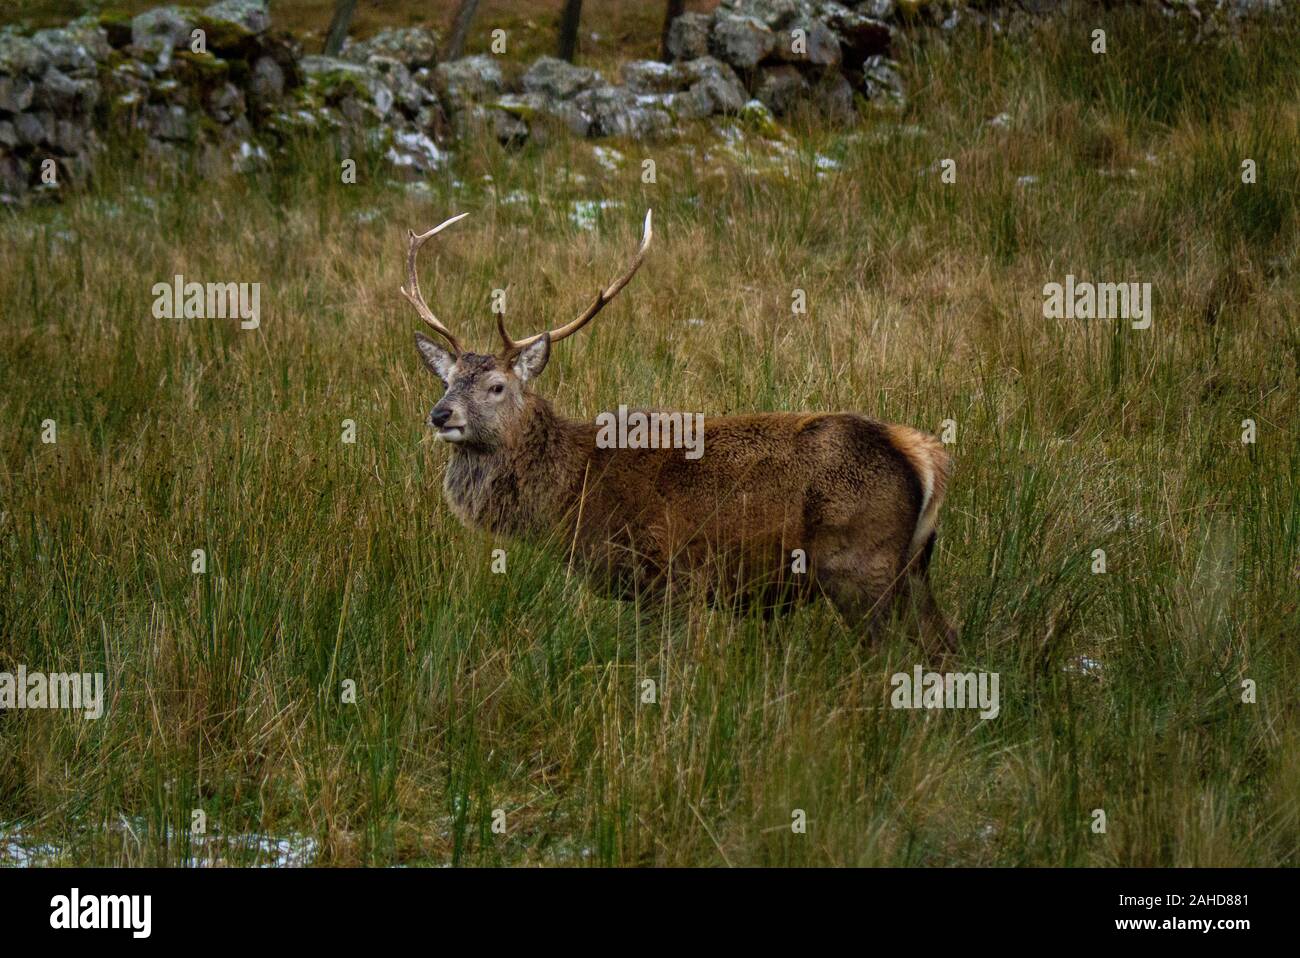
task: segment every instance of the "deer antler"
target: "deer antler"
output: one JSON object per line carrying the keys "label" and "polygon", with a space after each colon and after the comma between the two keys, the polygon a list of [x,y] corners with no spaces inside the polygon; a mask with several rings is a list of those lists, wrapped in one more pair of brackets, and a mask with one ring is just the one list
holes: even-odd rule
{"label": "deer antler", "polygon": [[[586,311],[574,320],[549,332],[550,339],[554,343],[571,335],[584,326],[627,285],[641,265],[652,238],[652,211],[648,209],[645,218],[641,243],[628,269],[605,289],[601,290]],[[540,339],[546,334],[539,333],[518,341],[511,339],[505,328],[502,314],[497,314],[497,326],[504,345],[503,354],[507,355],[518,352]]]}
{"label": "deer antler", "polygon": [[419,288],[416,264],[418,252],[425,242],[444,229],[465,217],[469,213],[462,213],[451,218],[422,234],[417,234],[413,231],[408,231],[409,243],[407,258],[407,285],[401,288],[402,294],[415,308],[420,316],[431,328],[445,339],[455,355],[459,356],[462,351],[460,344],[447,327],[439,321],[425,302]]}

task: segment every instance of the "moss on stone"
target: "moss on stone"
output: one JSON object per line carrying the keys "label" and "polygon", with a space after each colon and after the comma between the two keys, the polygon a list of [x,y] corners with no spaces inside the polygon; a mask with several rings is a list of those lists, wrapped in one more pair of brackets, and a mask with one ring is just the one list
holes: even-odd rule
{"label": "moss on stone", "polygon": [[175,53],[174,61],[177,65],[184,65],[182,69],[205,81],[224,81],[228,76],[230,69],[229,62],[218,58],[210,52],[199,54],[186,50]]}
{"label": "moss on stone", "polygon": [[224,55],[237,56],[246,56],[256,48],[256,36],[241,24],[227,20],[213,18],[204,14],[198,14],[195,19],[196,27],[205,31],[207,49]]}
{"label": "moss on stone", "polygon": [[751,100],[743,106],[739,116],[743,125],[752,131],[762,136],[771,137],[780,137],[780,130],[771,112],[767,106],[756,100]]}
{"label": "moss on stone", "polygon": [[499,110],[524,121],[529,122],[538,116],[539,111],[525,103],[510,101],[497,101],[491,103],[490,107]]}
{"label": "moss on stone", "polygon": [[176,52],[172,70],[182,88],[187,88],[200,99],[209,92],[231,79],[231,63],[216,57],[210,53],[196,54],[187,50]]}
{"label": "moss on stone", "polygon": [[342,70],[329,70],[314,74],[310,81],[322,98],[328,103],[335,103],[349,96],[367,101],[371,98],[368,86],[359,78],[352,73]]}

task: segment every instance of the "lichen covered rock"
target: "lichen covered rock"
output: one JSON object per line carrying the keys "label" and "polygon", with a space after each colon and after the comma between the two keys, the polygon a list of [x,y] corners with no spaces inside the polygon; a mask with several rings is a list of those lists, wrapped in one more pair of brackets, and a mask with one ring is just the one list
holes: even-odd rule
{"label": "lichen covered rock", "polygon": [[188,48],[198,24],[199,14],[192,8],[176,6],[165,6],[141,13],[132,20],[132,46],[141,51],[146,51],[156,56],[164,56],[179,48]]}
{"label": "lichen covered rock", "polygon": [[408,69],[431,68],[436,65],[439,40],[438,34],[422,26],[384,30],[369,39],[361,41],[349,41],[343,46],[342,57],[364,65],[372,56],[379,56],[399,62]]}
{"label": "lichen covered rock", "polygon": [[257,35],[265,33],[270,28],[271,18],[267,0],[220,0],[202,10],[204,15],[212,20],[239,25],[250,34]]}
{"label": "lichen covered rock", "polygon": [[456,110],[466,109],[471,105],[493,99],[505,92],[505,82],[503,74],[495,58],[485,55],[476,55],[451,62],[439,64],[434,71],[435,82],[439,85],[450,106]]}
{"label": "lichen covered rock", "polygon": [[672,60],[690,60],[709,55],[709,39],[713,24],[712,14],[690,12],[677,17],[670,25],[667,40],[667,52]]}
{"label": "lichen covered rock", "polygon": [[730,14],[722,14],[717,17],[711,39],[711,43],[719,58],[738,69],[752,69],[765,59],[776,48],[777,36],[761,21],[753,17]]}
{"label": "lichen covered rock", "polygon": [[562,60],[543,55],[522,76],[522,85],[525,92],[555,99],[568,99],[583,90],[597,86],[603,83],[600,74],[589,68],[574,65]]}

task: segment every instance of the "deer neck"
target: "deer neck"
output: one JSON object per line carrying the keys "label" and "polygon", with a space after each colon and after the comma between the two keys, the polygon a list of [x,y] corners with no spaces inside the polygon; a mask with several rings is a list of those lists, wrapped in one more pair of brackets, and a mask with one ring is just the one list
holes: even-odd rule
{"label": "deer neck", "polygon": [[490,449],[455,445],[445,474],[444,491],[449,504],[462,522],[496,533],[520,538],[543,532],[562,522],[571,504],[575,479],[579,484],[585,457],[573,424],[556,415],[548,401],[531,393],[525,400],[525,410],[516,429],[500,444]]}

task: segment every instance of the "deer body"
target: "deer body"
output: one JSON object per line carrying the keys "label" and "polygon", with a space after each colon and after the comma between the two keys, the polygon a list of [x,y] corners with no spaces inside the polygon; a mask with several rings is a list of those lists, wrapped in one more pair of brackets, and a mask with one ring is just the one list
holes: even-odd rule
{"label": "deer body", "polygon": [[[516,343],[499,326],[506,348],[496,356],[465,352],[437,320],[430,323],[452,346],[451,352],[417,333],[420,355],[447,388],[428,421],[453,446],[444,479],[445,498],[462,523],[507,537],[552,540],[572,551],[592,583],[609,595],[652,599],[680,583],[703,583],[712,596],[775,608],[821,593],[827,596],[851,623],[868,622],[903,600],[911,606],[927,644],[950,648],[956,637],[933,603],[927,576],[936,520],[950,470],[948,455],[936,439],[908,427],[885,424],[852,413],[775,413],[705,418],[702,457],[671,448],[602,448],[595,422],[563,418],[526,385],[546,366],[552,341],[579,329],[632,277],[650,240],[649,215],[645,236],[633,268],[599,296],[588,314],[566,327]],[[414,253],[422,239],[413,235],[408,297],[426,314],[414,277]]]}

